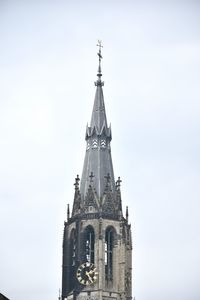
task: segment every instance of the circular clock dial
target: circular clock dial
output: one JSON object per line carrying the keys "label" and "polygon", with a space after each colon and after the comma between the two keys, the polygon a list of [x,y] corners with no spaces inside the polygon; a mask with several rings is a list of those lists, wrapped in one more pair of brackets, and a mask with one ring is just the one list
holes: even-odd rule
{"label": "circular clock dial", "polygon": [[84,285],[89,285],[95,283],[96,279],[97,281],[98,273],[94,264],[87,262],[85,262],[78,268],[77,273],[77,278],[80,283]]}

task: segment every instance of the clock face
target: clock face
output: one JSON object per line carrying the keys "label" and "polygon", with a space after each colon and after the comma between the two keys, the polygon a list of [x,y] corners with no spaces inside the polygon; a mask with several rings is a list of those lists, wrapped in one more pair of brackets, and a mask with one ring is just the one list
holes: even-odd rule
{"label": "clock face", "polygon": [[78,268],[77,273],[77,278],[80,283],[84,285],[88,285],[93,284],[96,282],[98,275],[98,273],[94,264],[87,262],[85,262]]}

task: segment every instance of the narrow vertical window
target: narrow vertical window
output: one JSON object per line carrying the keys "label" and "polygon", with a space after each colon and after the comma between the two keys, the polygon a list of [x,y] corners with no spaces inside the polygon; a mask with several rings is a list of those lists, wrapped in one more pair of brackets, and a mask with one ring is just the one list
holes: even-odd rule
{"label": "narrow vertical window", "polygon": [[75,230],[73,229],[71,233],[70,242],[70,252],[71,262],[71,266],[75,266],[76,254],[76,247],[75,234]]}
{"label": "narrow vertical window", "polygon": [[90,263],[94,263],[94,231],[92,227],[90,225],[88,228],[87,226],[86,232],[85,247],[86,257],[86,261]]}
{"label": "narrow vertical window", "polygon": [[68,283],[68,287],[70,291],[73,290],[75,282],[75,278],[76,264],[76,234],[75,229],[72,229],[71,233],[70,234],[70,248],[69,267],[70,276],[71,276]]}
{"label": "narrow vertical window", "polygon": [[112,281],[113,269],[113,230],[112,228],[108,228],[106,231],[105,238],[105,277],[107,281]]}

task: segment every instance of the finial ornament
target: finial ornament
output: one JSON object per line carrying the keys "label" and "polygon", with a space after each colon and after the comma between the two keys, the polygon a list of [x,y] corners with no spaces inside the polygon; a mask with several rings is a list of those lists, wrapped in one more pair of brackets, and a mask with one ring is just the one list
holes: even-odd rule
{"label": "finial ornament", "polygon": [[99,52],[97,53],[99,57],[99,61],[100,60],[103,58],[101,54],[101,48],[103,48],[102,43],[102,41],[100,40],[98,40],[97,45],[99,48]]}
{"label": "finial ornament", "polygon": [[75,190],[79,190],[79,183],[80,179],[78,174],[77,177],[75,179],[75,184],[74,182]]}
{"label": "finial ornament", "polygon": [[109,173],[108,172],[106,176],[103,177],[106,179],[107,183],[110,183],[110,180],[111,178]]}
{"label": "finial ornament", "polygon": [[118,179],[116,182],[116,186],[117,190],[120,190],[120,188],[122,180],[121,180],[119,176]]}
{"label": "finial ornament", "polygon": [[58,300],[61,300],[61,290],[59,288],[59,295]]}
{"label": "finial ornament", "polygon": [[103,58],[101,54],[101,48],[103,48],[102,43],[102,41],[100,40],[98,40],[97,45],[98,48],[99,46],[99,50],[97,54],[99,58],[98,74],[97,75],[98,79],[95,83],[96,86],[103,86],[104,84],[101,80],[102,73],[101,72],[101,59]]}
{"label": "finial ornament", "polygon": [[67,205],[67,222],[69,220],[70,216],[70,208],[68,203]]}
{"label": "finial ornament", "polygon": [[106,179],[106,191],[109,187],[110,188],[111,181],[110,183],[111,177],[109,173],[108,172],[106,176],[103,177]]}
{"label": "finial ornament", "polygon": [[93,178],[95,177],[92,171],[89,176],[90,178],[90,186],[93,182]]}
{"label": "finial ornament", "polygon": [[126,220],[128,224],[128,219],[129,215],[128,210],[128,206],[126,206]]}

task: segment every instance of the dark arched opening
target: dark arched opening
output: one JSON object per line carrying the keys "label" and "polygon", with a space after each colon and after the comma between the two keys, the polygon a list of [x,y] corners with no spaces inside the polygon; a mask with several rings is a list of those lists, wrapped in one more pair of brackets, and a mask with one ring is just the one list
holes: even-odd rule
{"label": "dark arched opening", "polygon": [[113,253],[114,235],[114,230],[112,227],[108,227],[105,234],[105,279],[108,281],[112,281],[113,277]]}
{"label": "dark arched opening", "polygon": [[95,237],[94,230],[92,226],[88,226],[85,230],[85,247],[86,261],[90,263],[94,263],[94,260],[95,256],[94,258],[95,242]]}

